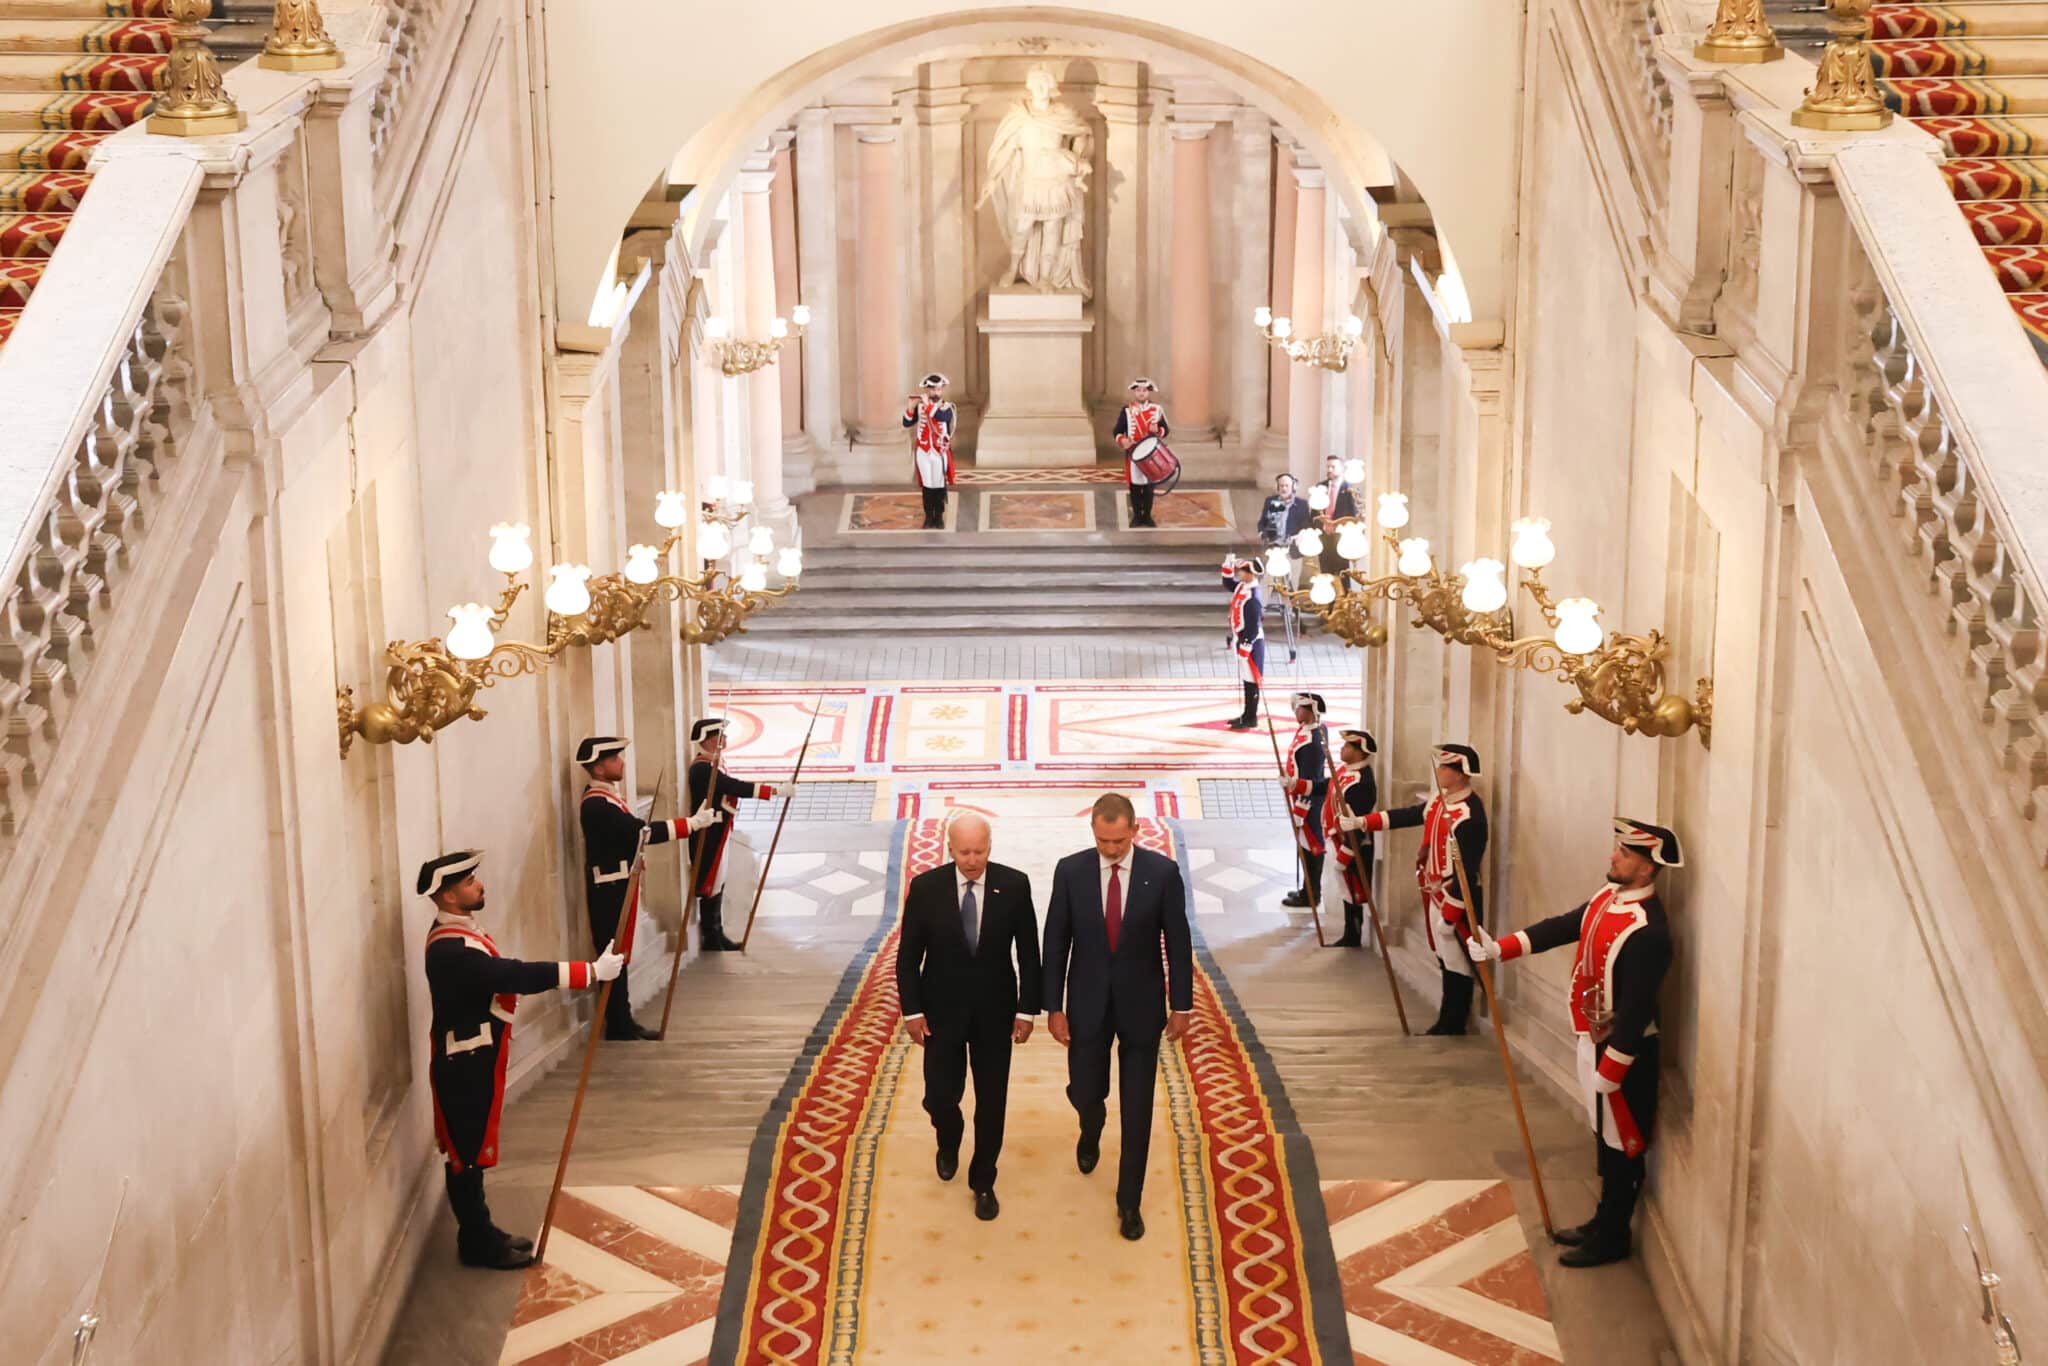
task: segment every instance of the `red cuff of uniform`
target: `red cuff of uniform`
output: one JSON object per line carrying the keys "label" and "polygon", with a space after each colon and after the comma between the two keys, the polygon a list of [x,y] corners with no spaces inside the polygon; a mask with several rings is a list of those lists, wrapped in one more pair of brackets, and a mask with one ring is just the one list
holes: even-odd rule
{"label": "red cuff of uniform", "polygon": [[558,963],[558,986],[563,989],[581,989],[590,985],[592,978],[592,964],[578,961]]}
{"label": "red cuff of uniform", "polygon": [[1387,826],[1384,813],[1380,812],[1375,812],[1367,814],[1364,819],[1365,823],[1363,829],[1375,832],[1386,830]]}
{"label": "red cuff of uniform", "polygon": [[1633,1061],[1632,1055],[1622,1053],[1610,1047],[1604,1051],[1599,1063],[1597,1071],[1600,1079],[1612,1084],[1602,1089],[1610,1090],[1619,1087]]}
{"label": "red cuff of uniform", "polygon": [[1530,948],[1526,935],[1522,931],[1498,940],[1501,961],[1506,961],[1518,958],[1529,952]]}
{"label": "red cuff of uniform", "polygon": [[1307,795],[1311,790],[1311,784],[1305,780],[1296,779],[1288,783],[1286,790],[1290,795]]}
{"label": "red cuff of uniform", "polygon": [[687,833],[687,824],[685,818],[672,818],[668,823],[670,827],[670,838],[677,840],[683,839]]}
{"label": "red cuff of uniform", "polygon": [[764,784],[758,784],[756,790],[756,798],[762,800],[772,800],[776,794],[776,790],[772,785]]}
{"label": "red cuff of uniform", "polygon": [[1464,907],[1446,897],[1442,900],[1440,912],[1443,920],[1447,923],[1456,924],[1463,918]]}

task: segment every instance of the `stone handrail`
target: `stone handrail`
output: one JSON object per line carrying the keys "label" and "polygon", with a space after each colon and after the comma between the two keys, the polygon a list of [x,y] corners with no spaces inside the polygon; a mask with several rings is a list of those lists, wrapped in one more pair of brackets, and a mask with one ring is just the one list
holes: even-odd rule
{"label": "stone handrail", "polygon": [[405,166],[421,141],[420,130],[424,124],[415,98],[422,89],[433,89],[448,66],[465,17],[473,0],[385,0],[381,40],[386,49],[386,64],[372,107],[370,136],[372,153],[378,167],[380,188],[386,189],[405,174]]}
{"label": "stone handrail", "polygon": [[0,532],[7,546],[0,617],[0,839],[18,833],[69,701],[93,657],[95,630],[127,573],[192,421],[191,367],[185,351],[187,306],[178,247],[204,172],[198,162],[180,157],[116,160],[94,179],[0,364]]}
{"label": "stone handrail", "polygon": [[2006,301],[1932,160],[1919,148],[1894,142],[1846,147],[1831,159],[1831,175],[1867,261],[1851,264],[1850,303],[1853,313],[1847,395],[1873,465],[1912,531],[1908,545],[1948,633],[1961,643],[1959,663],[1979,707],[2011,796],[2029,824],[2036,858],[2048,857],[2048,674],[2044,667],[2043,615],[2048,595],[2048,463],[2041,458],[2048,429],[2048,376]]}

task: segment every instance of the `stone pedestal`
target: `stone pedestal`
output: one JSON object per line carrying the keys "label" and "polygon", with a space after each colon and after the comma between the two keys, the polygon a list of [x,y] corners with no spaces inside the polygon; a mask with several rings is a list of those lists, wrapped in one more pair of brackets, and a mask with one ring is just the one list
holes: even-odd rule
{"label": "stone pedestal", "polygon": [[1060,467],[1094,465],[1096,440],[1082,394],[1083,341],[1095,326],[1078,291],[1042,292],[1024,287],[991,290],[978,326],[987,339],[989,398],[974,450],[977,467]]}

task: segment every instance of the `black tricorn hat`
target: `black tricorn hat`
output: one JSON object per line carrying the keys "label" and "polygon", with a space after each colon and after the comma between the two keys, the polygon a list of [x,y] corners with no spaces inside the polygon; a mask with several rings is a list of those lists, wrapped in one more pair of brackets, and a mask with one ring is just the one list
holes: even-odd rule
{"label": "black tricorn hat", "polygon": [[622,737],[604,736],[587,737],[579,743],[575,753],[575,762],[586,767],[611,754],[624,752],[630,742]]}
{"label": "black tricorn hat", "polygon": [[424,863],[420,867],[415,889],[420,896],[431,897],[446,888],[460,882],[480,866],[483,851],[471,849],[446,853]]}
{"label": "black tricorn hat", "polygon": [[1320,694],[1312,692],[1298,692],[1292,695],[1290,706],[1297,710],[1305,706],[1311,707],[1319,720],[1327,713],[1327,705],[1325,700]]}
{"label": "black tricorn hat", "polygon": [[728,725],[724,717],[702,717],[692,723],[689,738],[694,743],[723,733]]}
{"label": "black tricorn hat", "polygon": [[1655,864],[1666,867],[1683,867],[1683,857],[1680,843],[1675,833],[1666,828],[1631,818],[1616,816],[1613,823],[1618,842],[1626,846],[1641,849]]}
{"label": "black tricorn hat", "polygon": [[1468,776],[1477,776],[1481,770],[1479,755],[1475,749],[1466,745],[1440,742],[1435,751],[1435,761],[1438,765],[1456,768]]}
{"label": "black tricorn hat", "polygon": [[1376,741],[1370,732],[1362,728],[1340,730],[1341,740],[1355,743],[1369,756],[1377,753]]}

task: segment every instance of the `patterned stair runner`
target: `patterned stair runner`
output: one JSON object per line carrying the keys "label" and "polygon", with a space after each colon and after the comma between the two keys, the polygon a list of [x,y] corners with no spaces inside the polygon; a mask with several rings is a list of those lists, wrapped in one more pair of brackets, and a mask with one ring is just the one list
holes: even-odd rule
{"label": "patterned stair runner", "polygon": [[1872,62],[1881,90],[1894,109],[1940,141],[1950,159],[1942,169],[1953,196],[2040,357],[2048,363],[2048,4],[2040,0],[1975,0],[1947,5],[1880,3],[1872,9]]}
{"label": "patterned stair runner", "polygon": [[146,117],[153,105],[153,89],[173,44],[165,0],[0,0],[0,345],[6,342],[91,181],[86,167],[94,149],[103,138]]}

